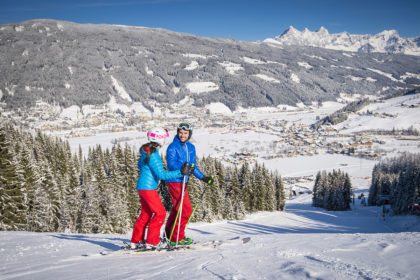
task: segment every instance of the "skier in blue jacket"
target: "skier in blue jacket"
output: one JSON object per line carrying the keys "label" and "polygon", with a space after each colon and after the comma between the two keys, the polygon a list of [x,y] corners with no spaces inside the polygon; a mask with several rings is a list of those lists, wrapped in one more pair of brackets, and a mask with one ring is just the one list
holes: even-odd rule
{"label": "skier in blue jacket", "polygon": [[[160,229],[164,222],[166,216],[166,212],[158,194],[157,189],[160,180],[168,180],[184,176],[193,171],[188,164],[181,165],[178,169],[171,171],[165,171],[163,165],[158,148],[164,145],[165,139],[170,136],[166,129],[156,128],[147,132],[149,143],[144,144],[140,149],[140,157],[138,161],[138,167],[140,171],[140,176],[137,182],[137,191],[139,195],[141,207],[141,213],[135,222],[130,245],[131,249],[136,249],[142,244],[151,249],[157,249],[160,245]],[[148,226],[147,237],[145,235],[147,225]]]}
{"label": "skier in blue jacket", "polygon": [[[187,186],[189,175],[180,176],[166,180],[173,206],[165,227],[166,237],[168,238],[171,245],[179,244],[180,245],[188,245],[192,243],[192,239],[185,236],[185,228],[192,213],[192,209]],[[173,142],[168,146],[166,157],[169,172],[170,171],[179,170],[186,162],[188,166],[193,165],[193,169],[191,173],[198,179],[203,181],[210,185],[213,183],[213,177],[204,175],[196,165],[196,155],[195,146],[191,143],[189,141],[192,135],[192,126],[187,123],[180,123],[177,128],[177,134],[174,138]],[[177,222],[175,220],[178,215]],[[176,213],[180,210],[179,214]]]}

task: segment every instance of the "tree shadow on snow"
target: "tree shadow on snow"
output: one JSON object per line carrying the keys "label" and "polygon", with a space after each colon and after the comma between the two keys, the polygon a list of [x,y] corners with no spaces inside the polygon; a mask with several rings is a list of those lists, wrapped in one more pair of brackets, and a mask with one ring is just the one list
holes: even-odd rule
{"label": "tree shadow on snow", "polygon": [[308,204],[296,203],[297,204],[289,203],[287,207],[285,215],[279,215],[278,220],[274,220],[268,224],[255,223],[247,221],[240,221],[228,222],[228,230],[237,233],[252,235],[262,234],[313,233],[347,233],[351,234],[358,233],[382,233],[403,232],[407,231],[412,232],[418,232],[420,227],[414,226],[401,226],[402,221],[407,224],[413,223],[409,218],[399,217],[386,217],[384,221],[380,215],[380,207],[363,207],[355,204],[353,211],[327,211],[323,209],[314,207]]}
{"label": "tree shadow on snow", "polygon": [[120,249],[122,245],[116,245],[115,242],[119,242],[121,243],[125,242],[129,242],[129,240],[121,238],[109,238],[101,236],[102,237],[97,237],[85,235],[80,235],[66,234],[63,233],[59,234],[55,234],[50,236],[60,239],[67,240],[80,241],[89,243],[103,247],[104,249],[111,250],[115,251]]}

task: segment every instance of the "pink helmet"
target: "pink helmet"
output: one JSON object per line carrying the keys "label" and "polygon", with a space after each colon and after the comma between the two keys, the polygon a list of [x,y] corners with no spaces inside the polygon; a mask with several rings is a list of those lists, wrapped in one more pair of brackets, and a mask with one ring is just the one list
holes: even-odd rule
{"label": "pink helmet", "polygon": [[169,132],[167,129],[159,128],[151,128],[147,133],[147,135],[148,141],[157,143],[161,146],[163,146],[165,144],[165,140],[168,136],[169,138]]}

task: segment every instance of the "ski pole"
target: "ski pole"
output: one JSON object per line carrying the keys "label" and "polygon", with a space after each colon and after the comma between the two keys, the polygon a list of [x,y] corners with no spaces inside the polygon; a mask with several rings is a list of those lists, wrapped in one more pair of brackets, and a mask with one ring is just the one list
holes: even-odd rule
{"label": "ski pole", "polygon": [[[179,240],[179,236],[181,224],[182,214],[183,203],[185,191],[186,184],[185,181],[186,176],[184,176],[184,178],[183,182],[181,198],[178,216],[179,216],[178,222],[178,226],[177,233],[176,243],[175,247],[177,247]],[[176,220],[175,218],[175,222],[176,224]]]}

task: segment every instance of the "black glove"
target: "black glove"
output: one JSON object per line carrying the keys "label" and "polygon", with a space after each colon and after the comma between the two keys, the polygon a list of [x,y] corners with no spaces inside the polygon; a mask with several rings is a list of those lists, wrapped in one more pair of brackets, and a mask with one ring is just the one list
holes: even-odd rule
{"label": "black glove", "polygon": [[190,175],[194,173],[195,167],[193,163],[190,167],[190,174],[189,172]]}
{"label": "black glove", "polygon": [[189,175],[194,171],[194,167],[193,165],[189,166],[188,163],[184,163],[181,168],[181,170],[180,170],[182,175],[184,176]]}
{"label": "black glove", "polygon": [[202,181],[209,185],[212,185],[214,183],[214,179],[213,176],[204,176],[202,179]]}

